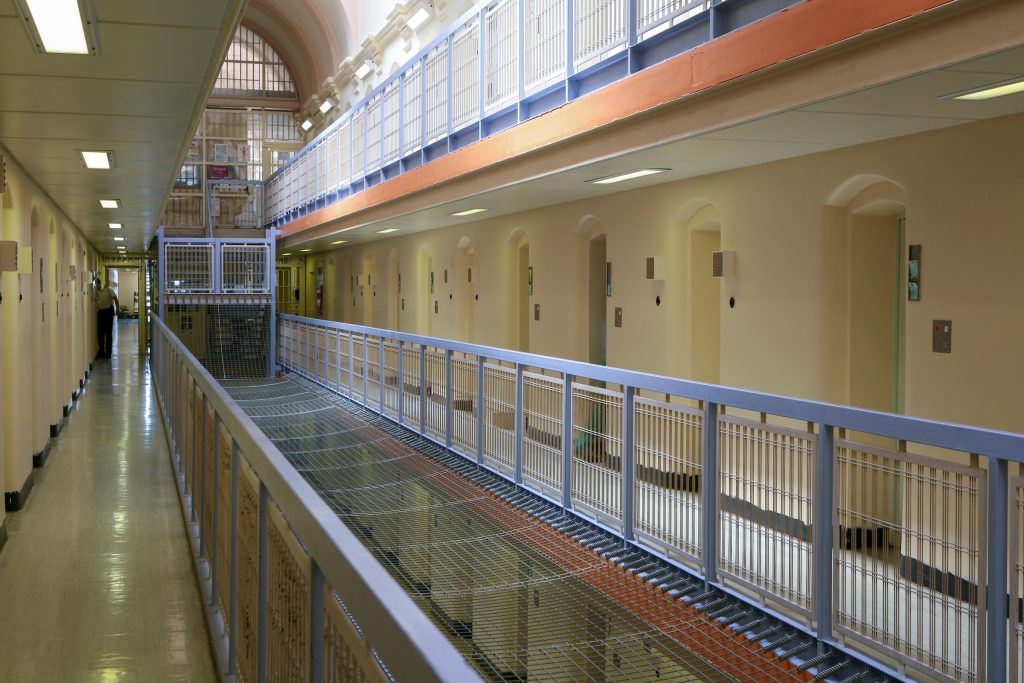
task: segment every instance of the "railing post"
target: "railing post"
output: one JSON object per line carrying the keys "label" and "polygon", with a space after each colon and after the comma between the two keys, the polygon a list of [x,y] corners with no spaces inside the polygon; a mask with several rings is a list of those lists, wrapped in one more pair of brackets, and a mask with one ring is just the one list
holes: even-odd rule
{"label": "railing post", "polygon": [[419,385],[420,389],[419,396],[419,435],[425,435],[426,394],[426,384],[427,380],[426,373],[425,345],[419,344]]}
{"label": "railing post", "polygon": [[404,383],[404,342],[399,339],[397,350],[397,387],[398,422],[401,426],[405,424]]}
{"label": "railing post", "polygon": [[701,499],[702,503],[701,532],[703,551],[703,567],[705,581],[711,583],[717,580],[719,508],[718,483],[718,404],[706,400],[704,407],[703,426]]}
{"label": "railing post", "polygon": [[[1008,531],[1007,527],[1008,513],[1008,460],[990,457],[988,470],[987,559],[988,570],[985,671],[980,673],[979,680],[1004,681],[1007,674],[1008,615],[1007,602],[1007,589],[1008,559],[1007,547]],[[1014,605],[1015,614],[1018,607]]]}
{"label": "railing post", "polygon": [[258,576],[257,679],[258,683],[267,683],[267,640],[268,632],[267,625],[268,603],[269,557],[268,536],[269,512],[269,491],[261,480],[260,485],[259,509]]}
{"label": "railing post", "polygon": [[516,365],[515,388],[515,414],[514,437],[514,482],[522,485],[523,479],[522,445],[524,429],[525,415],[523,400],[524,396],[523,385],[523,366],[517,361]]}
{"label": "railing post", "polygon": [[[379,340],[379,412],[382,416],[384,413],[386,375],[385,346],[384,338],[382,335]],[[382,136],[383,139],[383,131]]]}
{"label": "railing post", "polygon": [[205,392],[202,399],[200,421],[201,438],[200,453],[200,469],[198,479],[199,521],[199,556],[204,557],[206,550],[207,540],[205,537],[203,523],[207,501],[206,502],[205,477],[207,450],[206,435],[207,413],[208,402]]}
{"label": "railing post", "polygon": [[477,414],[476,432],[476,460],[478,464],[483,464],[484,444],[484,439],[485,431],[484,426],[486,418],[485,375],[485,358],[482,356],[477,356],[476,416]]}
{"label": "railing post", "polygon": [[573,419],[572,412],[573,386],[574,376],[565,372],[563,380],[562,415],[562,464],[561,468],[562,474],[561,505],[566,510],[570,510],[572,506],[572,475],[573,443]]}
{"label": "railing post", "polygon": [[453,439],[453,361],[452,363],[453,354],[451,350],[445,349],[445,424],[445,447],[451,451]]}
{"label": "railing post", "polygon": [[198,457],[196,443],[199,417],[195,410],[196,405],[195,396],[196,384],[190,375],[188,380],[189,394],[189,402],[192,406],[192,410],[189,417],[191,435],[189,446],[189,452],[192,464],[191,469],[191,483],[189,488],[190,496],[191,520],[193,523],[197,522],[197,493],[196,489],[198,480],[197,469]]}
{"label": "railing post", "polygon": [[341,356],[342,352],[341,339],[341,333],[339,329],[336,339],[337,340],[336,347],[336,386],[339,394],[342,393],[342,387],[341,378],[342,374],[341,365]]}
{"label": "railing post", "polygon": [[231,449],[231,481],[230,504],[230,544],[229,587],[229,644],[228,671],[229,675],[236,673],[238,606],[238,495],[239,473],[239,451],[238,444],[232,438]]}
{"label": "railing post", "polygon": [[324,623],[324,599],[326,580],[324,575],[315,560],[310,558],[309,629],[309,680],[313,683],[322,683],[324,676],[324,649],[323,645]]}
{"label": "railing post", "polygon": [[364,334],[363,337],[362,350],[363,354],[362,359],[362,368],[361,372],[362,380],[362,404],[367,407],[369,407],[370,401],[368,394],[368,377],[369,373],[368,366],[368,350],[369,340],[368,336]]}
{"label": "railing post", "polygon": [[354,336],[352,332],[349,332],[348,337],[349,344],[348,363],[348,372],[349,398],[352,399],[354,395],[354,345]]}
{"label": "railing post", "polygon": [[819,423],[815,466],[812,531],[813,535],[813,575],[812,602],[818,639],[827,641],[832,639],[833,591],[834,505],[835,482],[834,461],[834,426]]}
{"label": "railing post", "polygon": [[635,388],[628,386],[623,386],[623,438],[621,458],[622,478],[622,525],[624,539],[628,541],[634,540],[634,485],[635,479],[634,456],[634,404]]}
{"label": "railing post", "polygon": [[209,547],[211,582],[211,606],[217,606],[217,586],[218,538],[219,526],[218,522],[219,508],[219,488],[220,416],[215,410],[213,425],[213,456],[214,460],[213,469],[212,491],[211,540]]}

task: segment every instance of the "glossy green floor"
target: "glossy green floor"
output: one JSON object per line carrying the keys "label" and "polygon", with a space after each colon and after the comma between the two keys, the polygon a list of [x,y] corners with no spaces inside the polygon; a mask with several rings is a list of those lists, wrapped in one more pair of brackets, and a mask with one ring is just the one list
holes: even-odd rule
{"label": "glossy green floor", "polygon": [[37,470],[35,486],[24,509],[9,518],[9,542],[0,554],[0,681],[118,682],[123,681],[215,681],[213,664],[167,448],[147,365],[137,358],[137,321],[120,321],[114,359],[96,361],[93,376],[54,447],[44,468]]}

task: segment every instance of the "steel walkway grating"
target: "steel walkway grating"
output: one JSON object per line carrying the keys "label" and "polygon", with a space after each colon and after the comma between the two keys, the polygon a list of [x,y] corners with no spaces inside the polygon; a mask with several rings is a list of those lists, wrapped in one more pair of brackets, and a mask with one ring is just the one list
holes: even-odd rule
{"label": "steel walkway grating", "polygon": [[[738,601],[704,589],[704,584],[637,550],[627,549],[610,534],[562,513],[549,504],[403,428],[305,381],[289,379],[224,383],[227,389],[325,500],[434,619],[485,677],[493,680],[654,681],[745,681],[812,680],[785,660],[806,651],[815,644],[770,622]],[[827,653],[819,668],[842,664],[842,659]],[[842,677],[860,681],[858,669],[844,666]]]}

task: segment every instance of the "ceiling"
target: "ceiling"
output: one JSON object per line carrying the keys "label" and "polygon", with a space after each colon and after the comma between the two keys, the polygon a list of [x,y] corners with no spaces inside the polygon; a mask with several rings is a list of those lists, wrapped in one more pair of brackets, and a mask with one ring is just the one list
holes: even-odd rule
{"label": "ceiling", "polygon": [[[341,238],[353,244],[385,238],[375,232],[385,227],[402,230],[391,237],[505,215],[542,207],[855,145],[1024,112],[1024,93],[978,102],[939,99],[944,95],[1024,75],[1024,45],[1018,47],[806,105],[802,107],[659,146],[599,160],[450,203],[421,210],[397,218],[367,224],[303,242],[300,234],[284,240],[284,252],[299,248],[333,249],[330,243]],[[671,168],[669,172],[607,187],[586,182],[637,168]],[[465,218],[452,218],[451,213],[477,207],[490,209],[487,213]]]}
{"label": "ceiling", "polygon": [[[143,251],[155,232],[163,202],[178,168],[198,110],[202,107],[240,13],[243,0],[175,0],[171,2],[141,2],[137,0],[105,0],[95,3],[100,50],[98,56],[39,54],[33,48],[13,0],[0,0],[0,140],[100,251],[113,251],[115,233],[125,237],[129,251]],[[114,150],[116,167],[110,171],[84,169],[77,150]],[[98,199],[119,198],[122,209],[101,210]],[[124,224],[120,232],[107,228],[110,221]]]}

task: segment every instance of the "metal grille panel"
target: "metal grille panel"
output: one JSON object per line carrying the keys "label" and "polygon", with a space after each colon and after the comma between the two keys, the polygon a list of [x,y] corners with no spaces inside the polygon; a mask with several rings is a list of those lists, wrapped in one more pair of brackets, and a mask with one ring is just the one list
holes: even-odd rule
{"label": "metal grille panel", "polygon": [[164,250],[163,270],[164,276],[164,293],[210,293],[214,290],[213,273],[213,259],[214,245],[210,243],[193,244],[189,243],[165,243]]}
{"label": "metal grille panel", "polygon": [[265,243],[259,244],[221,244],[221,291],[225,293],[269,293],[270,285],[268,277],[269,245]]}
{"label": "metal grille panel", "polygon": [[637,15],[637,30],[639,34],[643,34],[652,29],[668,22],[681,20],[707,9],[712,3],[708,0],[638,0]]}
{"label": "metal grille panel", "polygon": [[401,103],[400,99],[401,91],[399,80],[387,85],[383,93],[382,113],[383,119],[382,123],[383,129],[383,165],[388,165],[398,161],[400,153],[400,121]]}
{"label": "metal grille panel", "polygon": [[446,135],[448,131],[448,46],[445,42],[433,49],[426,57],[426,144],[430,144]]}
{"label": "metal grille panel", "polygon": [[406,156],[420,149],[422,145],[423,135],[423,74],[422,61],[416,61],[405,73],[402,78],[403,113],[404,117],[403,146],[402,155]]}
{"label": "metal grille panel", "polygon": [[573,49],[575,68],[579,70],[625,47],[627,35],[626,26],[626,14],[627,4],[626,0],[574,0],[574,45]]}
{"label": "metal grille panel", "polygon": [[485,14],[486,26],[485,36],[486,44],[486,79],[485,102],[486,111],[491,112],[496,111],[515,101],[518,95],[518,61],[519,29],[518,2],[514,0],[501,0],[488,7]]}
{"label": "metal grille panel", "polygon": [[567,0],[538,0],[527,4],[524,43],[525,70],[524,75],[527,93],[531,93],[564,78],[566,70],[566,42]]}
{"label": "metal grille panel", "polygon": [[382,156],[381,144],[382,140],[382,114],[383,96],[379,94],[371,99],[367,105],[366,166],[366,176],[381,169]]}

